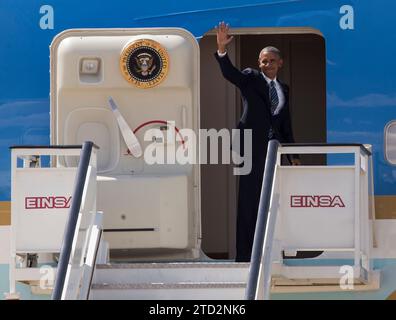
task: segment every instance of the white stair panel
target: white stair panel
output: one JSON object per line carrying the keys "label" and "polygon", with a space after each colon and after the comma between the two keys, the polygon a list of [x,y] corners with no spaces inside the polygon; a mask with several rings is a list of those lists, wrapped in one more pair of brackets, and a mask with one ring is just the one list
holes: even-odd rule
{"label": "white stair panel", "polygon": [[189,282],[246,282],[248,278],[249,263],[235,263],[229,262],[225,263],[207,262],[199,262],[194,263],[147,263],[123,264],[97,265],[94,276],[94,283],[116,283],[120,284],[131,283],[166,283]]}
{"label": "white stair panel", "polygon": [[232,282],[234,283],[198,283],[192,282],[190,283],[146,284],[124,284],[100,285],[96,284],[92,286],[90,297],[91,300],[136,300],[140,299],[161,300],[165,299],[168,300],[240,300],[244,299],[246,283]]}

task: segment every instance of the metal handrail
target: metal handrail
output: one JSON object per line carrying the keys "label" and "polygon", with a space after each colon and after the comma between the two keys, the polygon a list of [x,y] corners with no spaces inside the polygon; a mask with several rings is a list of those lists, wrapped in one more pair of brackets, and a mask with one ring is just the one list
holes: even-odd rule
{"label": "metal handrail", "polygon": [[353,143],[282,143],[282,147],[359,147],[362,152],[368,156],[372,156],[372,152],[363,144]]}
{"label": "metal handrail", "polygon": [[70,257],[72,249],[73,240],[81,205],[83,192],[93,146],[94,146],[93,142],[88,141],[83,144],[80,161],[78,167],[76,178],[76,182],[72,198],[72,201],[67,222],[59,259],[55,281],[54,289],[52,295],[52,300],[60,300],[62,295]]}
{"label": "metal handrail", "polygon": [[[276,215],[271,209],[274,184],[276,187],[276,178],[275,176],[277,161],[281,161],[276,154],[279,153],[279,155],[298,152],[297,153],[312,153],[312,149],[307,152],[303,149],[297,150],[301,147],[359,147],[361,154],[370,158],[372,153],[365,145],[352,143],[320,143],[280,144],[275,140],[271,140],[268,145],[267,156],[264,173],[260,200],[254,239],[251,262],[250,266],[247,286],[245,294],[245,299],[252,300],[259,298],[269,299],[269,295],[271,274],[271,252],[273,237],[273,228],[275,227]],[[264,283],[264,288],[263,292],[258,292],[260,283]],[[357,161],[355,154],[355,162]]]}
{"label": "metal handrail", "polygon": [[279,144],[278,140],[271,140],[268,145],[267,155],[265,165],[260,200],[254,238],[249,274],[245,296],[245,300],[254,300],[255,298],[259,279],[260,267],[262,257],[265,233],[271,198],[271,191],[273,187],[274,175]]}

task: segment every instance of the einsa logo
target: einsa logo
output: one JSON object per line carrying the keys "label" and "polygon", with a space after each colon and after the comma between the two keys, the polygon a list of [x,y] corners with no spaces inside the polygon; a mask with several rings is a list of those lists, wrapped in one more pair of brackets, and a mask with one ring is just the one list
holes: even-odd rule
{"label": "einsa logo", "polygon": [[25,197],[25,209],[53,209],[68,208],[70,207],[71,199],[71,195],[70,197],[58,196],[51,196],[47,197]]}
{"label": "einsa logo", "polygon": [[301,207],[305,208],[310,207],[346,207],[342,199],[339,195],[332,196],[328,195],[290,195],[290,203],[291,207]]}

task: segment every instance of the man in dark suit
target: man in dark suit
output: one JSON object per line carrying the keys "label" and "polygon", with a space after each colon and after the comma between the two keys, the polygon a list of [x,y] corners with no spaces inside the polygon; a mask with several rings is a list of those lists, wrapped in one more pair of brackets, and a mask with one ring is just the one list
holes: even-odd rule
{"label": "man in dark suit", "polygon": [[[224,77],[240,89],[244,111],[237,127],[242,131],[246,129],[252,129],[252,151],[241,148],[241,156],[252,156],[252,171],[246,175],[241,175],[239,185],[236,245],[237,249],[236,262],[250,262],[261,189],[268,141],[275,138],[281,142],[294,143],[289,110],[289,87],[277,79],[277,74],[283,63],[280,51],[274,47],[266,47],[260,51],[258,62],[260,71],[250,68],[241,71],[234,67],[229,58],[226,49],[228,44],[232,41],[233,37],[229,35],[229,26],[222,22],[216,27],[218,50],[215,55]],[[298,158],[293,156],[291,161],[293,165],[301,164]]]}

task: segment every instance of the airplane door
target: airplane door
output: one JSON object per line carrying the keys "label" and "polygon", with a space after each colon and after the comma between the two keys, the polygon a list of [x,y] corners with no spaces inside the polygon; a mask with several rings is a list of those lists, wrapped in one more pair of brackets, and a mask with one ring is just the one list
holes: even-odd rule
{"label": "airplane door", "polygon": [[[98,29],[68,30],[56,36],[51,45],[51,143],[58,145],[80,144],[89,139],[99,146],[98,159],[98,210],[104,212],[105,239],[109,242],[111,249],[136,249],[160,254],[163,250],[178,252],[187,257],[198,256],[200,245],[200,176],[199,165],[195,163],[187,146],[194,146],[188,142],[182,132],[198,133],[199,125],[199,48],[196,40],[187,30],[176,28],[152,28],[148,29]],[[61,159],[57,166],[69,166],[74,159]],[[185,160],[179,162],[178,153]]]}

